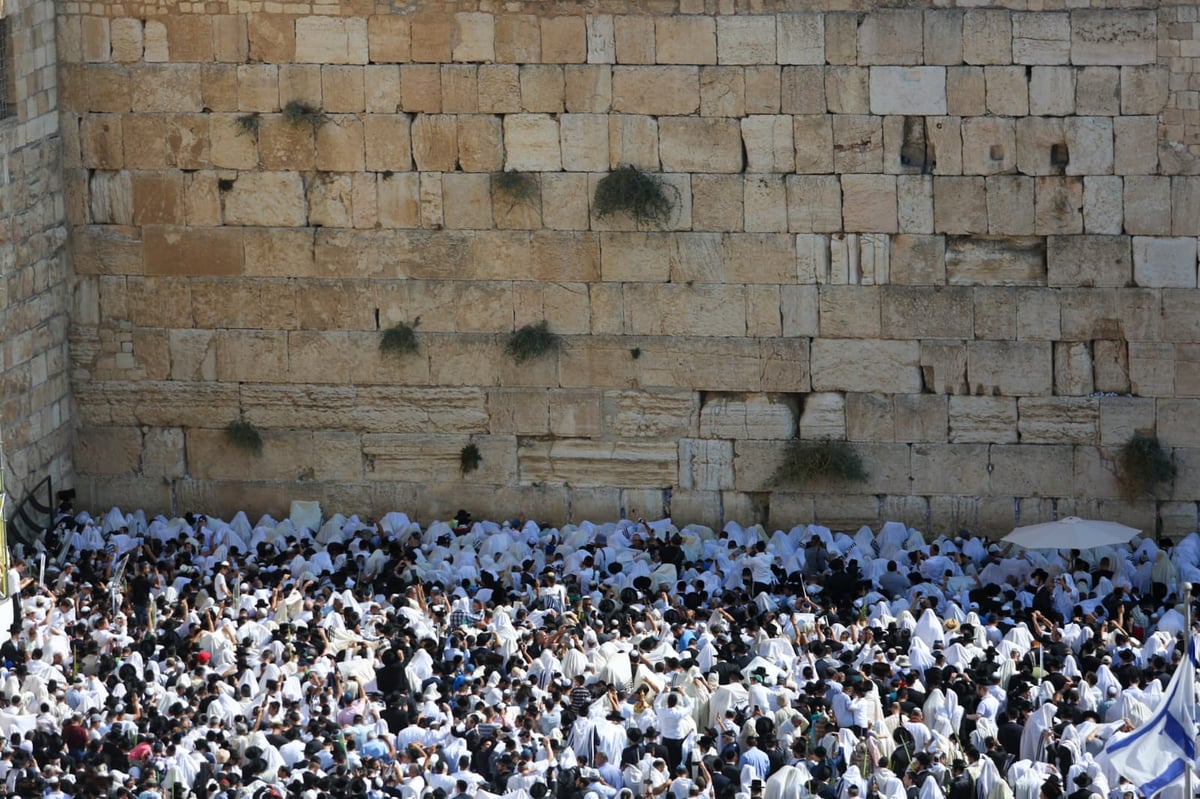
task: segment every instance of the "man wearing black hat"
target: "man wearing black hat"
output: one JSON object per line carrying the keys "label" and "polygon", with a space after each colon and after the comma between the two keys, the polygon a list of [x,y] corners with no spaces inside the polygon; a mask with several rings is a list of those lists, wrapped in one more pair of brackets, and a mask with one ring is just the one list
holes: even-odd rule
{"label": "man wearing black hat", "polygon": [[946,795],[947,799],[974,799],[974,781],[966,770],[966,762],[961,759],[956,759],[952,762],[951,775],[947,788]]}

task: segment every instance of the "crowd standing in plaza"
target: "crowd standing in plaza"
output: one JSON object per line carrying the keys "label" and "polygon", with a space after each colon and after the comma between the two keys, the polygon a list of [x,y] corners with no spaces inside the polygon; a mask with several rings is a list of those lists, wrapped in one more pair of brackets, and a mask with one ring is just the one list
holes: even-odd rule
{"label": "crowd standing in plaza", "polygon": [[895,522],[849,535],[813,525],[769,533],[761,527],[677,528],[668,520],[542,527],[531,521],[473,521],[468,514],[422,526],[398,512],[377,520],[341,517],[221,521],[194,514],[171,520],[113,511],[98,519],[66,507],[38,547],[17,553],[7,579],[21,590],[15,623],[0,647],[0,797],[385,799],[801,799],[1135,799],[1137,791],[1104,755],[1105,746],[1148,721],[1186,649],[1180,585],[1200,577],[1200,535],[1170,546],[1150,539],[1084,552],[1014,550],[971,535],[929,537]]}

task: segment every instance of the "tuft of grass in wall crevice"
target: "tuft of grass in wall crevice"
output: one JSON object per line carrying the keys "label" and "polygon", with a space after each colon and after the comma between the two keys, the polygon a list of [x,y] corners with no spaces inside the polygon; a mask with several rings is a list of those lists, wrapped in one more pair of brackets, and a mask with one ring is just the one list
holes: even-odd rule
{"label": "tuft of grass in wall crevice", "polygon": [[537,194],[539,186],[536,178],[531,173],[515,171],[501,171],[491,174],[491,184],[493,191],[496,195],[504,197],[514,204],[532,202]]}
{"label": "tuft of grass in wall crevice", "polygon": [[520,364],[552,354],[561,347],[561,339],[558,335],[551,332],[547,321],[543,320],[539,322],[523,326],[509,336],[506,343],[506,352],[516,363]]}
{"label": "tuft of grass in wall crevice", "polygon": [[382,354],[387,355],[400,356],[417,353],[420,348],[416,330],[420,323],[420,317],[416,317],[411,325],[404,322],[400,322],[384,331],[379,344],[379,349]]}
{"label": "tuft of grass in wall crevice", "polygon": [[251,454],[257,457],[261,455],[263,448],[263,441],[260,433],[254,425],[244,420],[236,420],[230,422],[225,429],[225,439],[232,446],[240,450]]}
{"label": "tuft of grass in wall crevice", "polygon": [[460,452],[460,472],[464,476],[478,469],[482,459],[480,451],[477,445],[473,441],[463,446]]}
{"label": "tuft of grass in wall crevice", "polygon": [[778,487],[796,487],[820,480],[830,480],[844,482],[865,482],[869,474],[855,448],[846,441],[823,439],[819,440],[797,440],[788,442],[784,449],[783,457],[772,478],[772,484]]}
{"label": "tuft of grass in wall crevice", "polygon": [[238,134],[243,134],[252,136],[257,136],[260,127],[261,117],[259,112],[252,112],[237,117],[235,122]]}
{"label": "tuft of grass in wall crevice", "polygon": [[1123,495],[1128,499],[1136,499],[1156,495],[1160,487],[1173,481],[1176,475],[1176,469],[1167,450],[1163,448],[1156,437],[1142,433],[1135,433],[1120,449],[1117,455],[1116,479]]}
{"label": "tuft of grass in wall crevice", "polygon": [[296,100],[291,100],[284,106],[283,113],[284,118],[290,125],[297,126],[307,123],[315,127],[322,125],[327,121],[327,117],[321,109],[306,103]]}
{"label": "tuft of grass in wall crevice", "polygon": [[678,190],[663,181],[661,177],[644,172],[632,166],[625,166],[612,171],[597,183],[593,200],[593,207],[598,218],[603,218],[615,214],[626,213],[640,226],[652,225],[662,227],[667,225],[680,198]]}

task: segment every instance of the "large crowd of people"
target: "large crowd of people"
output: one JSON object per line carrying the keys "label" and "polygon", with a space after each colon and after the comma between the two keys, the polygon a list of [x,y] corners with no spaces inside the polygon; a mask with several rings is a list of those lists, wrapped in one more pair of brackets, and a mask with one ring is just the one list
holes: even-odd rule
{"label": "large crowd of people", "polygon": [[19,592],[12,627],[0,648],[0,796],[55,799],[343,799],[794,799],[1135,799],[1136,790],[1103,755],[1106,744],[1147,722],[1186,647],[1181,584],[1200,577],[1200,536],[1082,551],[1018,550],[966,533],[933,537],[894,522],[848,534],[810,525],[770,532],[760,526],[676,527],[669,519],[544,527],[532,521],[473,521],[467,513],[423,525],[398,512],[377,520],[296,510],[288,519],[148,518],[115,510],[95,518],[66,506],[36,546],[16,548],[7,576],[9,592]]}

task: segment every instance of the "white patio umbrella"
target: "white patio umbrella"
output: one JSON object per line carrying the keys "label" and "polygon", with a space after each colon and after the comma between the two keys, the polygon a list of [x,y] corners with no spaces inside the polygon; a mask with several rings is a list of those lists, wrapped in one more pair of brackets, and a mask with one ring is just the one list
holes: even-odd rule
{"label": "white patio umbrella", "polygon": [[1002,540],[1029,549],[1089,549],[1126,543],[1142,531],[1114,522],[1091,520],[1070,516],[1055,521],[1020,527],[1014,530]]}

